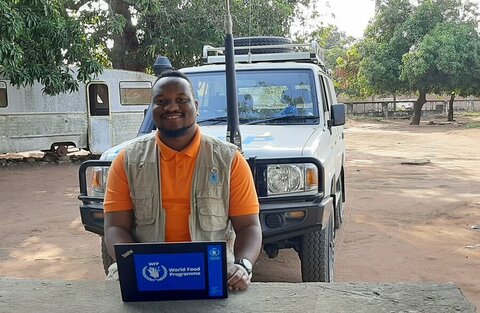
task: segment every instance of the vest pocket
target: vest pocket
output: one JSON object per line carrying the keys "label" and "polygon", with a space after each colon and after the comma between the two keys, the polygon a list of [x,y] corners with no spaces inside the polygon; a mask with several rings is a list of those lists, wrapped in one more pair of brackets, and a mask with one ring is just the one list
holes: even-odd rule
{"label": "vest pocket", "polygon": [[217,231],[227,228],[228,216],[225,208],[223,199],[197,197],[197,204],[198,216],[199,224],[202,229],[206,231]]}
{"label": "vest pocket", "polygon": [[135,217],[136,221],[135,221],[137,225],[143,225],[152,224],[155,220],[153,213],[153,192],[149,191],[140,190],[135,192],[135,194],[131,194],[132,201],[133,201]]}

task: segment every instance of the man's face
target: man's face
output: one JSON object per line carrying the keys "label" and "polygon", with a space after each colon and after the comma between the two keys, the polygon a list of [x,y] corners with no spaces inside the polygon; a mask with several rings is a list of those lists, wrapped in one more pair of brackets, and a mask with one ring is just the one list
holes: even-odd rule
{"label": "man's face", "polygon": [[161,134],[167,137],[173,138],[182,136],[193,130],[196,120],[198,104],[194,98],[189,83],[185,79],[177,77],[165,77],[157,81],[152,90],[153,94],[153,118],[155,123]]}

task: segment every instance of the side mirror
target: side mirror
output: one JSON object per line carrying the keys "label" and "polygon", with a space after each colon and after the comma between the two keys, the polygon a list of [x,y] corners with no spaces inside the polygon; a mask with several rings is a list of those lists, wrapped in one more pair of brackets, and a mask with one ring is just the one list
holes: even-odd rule
{"label": "side mirror", "polygon": [[344,125],[346,120],[345,115],[346,117],[345,109],[345,105],[342,103],[338,103],[340,104],[335,104],[331,106],[331,118],[332,118],[329,122],[329,126],[339,126]]}

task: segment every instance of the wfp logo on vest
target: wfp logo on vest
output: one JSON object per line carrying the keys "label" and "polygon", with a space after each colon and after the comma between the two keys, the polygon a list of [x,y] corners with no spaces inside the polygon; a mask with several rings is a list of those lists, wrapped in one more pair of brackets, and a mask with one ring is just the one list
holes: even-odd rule
{"label": "wfp logo on vest", "polygon": [[149,281],[154,282],[158,282],[162,281],[168,276],[168,272],[167,268],[163,265],[161,265],[157,262],[152,262],[143,268],[142,273],[144,278]]}

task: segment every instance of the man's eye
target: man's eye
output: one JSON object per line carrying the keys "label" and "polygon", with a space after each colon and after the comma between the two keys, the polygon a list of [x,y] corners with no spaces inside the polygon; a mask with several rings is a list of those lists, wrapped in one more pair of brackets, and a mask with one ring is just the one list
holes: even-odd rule
{"label": "man's eye", "polygon": [[156,105],[160,105],[162,106],[167,104],[167,101],[163,99],[159,99],[154,102]]}
{"label": "man's eye", "polygon": [[187,98],[181,98],[177,99],[177,102],[180,103],[184,104],[189,102],[189,99]]}

